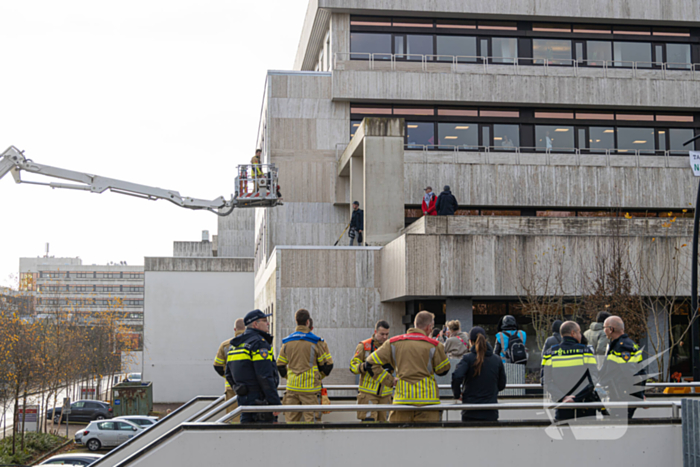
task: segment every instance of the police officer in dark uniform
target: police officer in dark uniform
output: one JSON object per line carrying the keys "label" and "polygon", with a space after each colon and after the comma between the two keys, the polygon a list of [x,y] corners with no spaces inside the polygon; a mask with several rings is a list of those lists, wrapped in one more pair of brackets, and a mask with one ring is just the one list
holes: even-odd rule
{"label": "police officer in dark uniform", "polygon": [[[595,385],[598,379],[597,363],[593,349],[580,343],[582,335],[578,323],[571,321],[566,321],[561,325],[560,332],[562,339],[561,343],[553,346],[543,353],[542,368],[542,379],[545,391],[551,395],[552,401],[565,404],[571,402],[594,402]],[[585,417],[595,417],[596,409],[575,409],[558,408],[555,417],[557,421],[561,421]]]}
{"label": "police officer in dark uniform", "polygon": [[[607,391],[611,401],[616,402],[630,402],[644,398],[644,385],[646,377],[646,371],[642,364],[643,357],[641,348],[625,333],[624,321],[619,316],[611,316],[605,320],[603,329],[609,341],[606,359],[601,370],[600,385]],[[624,410],[613,409],[609,411],[614,417],[623,418],[625,414]],[[627,408],[627,418],[632,418],[636,408]]]}
{"label": "police officer in dark uniform", "polygon": [[[246,328],[245,332],[231,340],[231,348],[228,352],[225,376],[238,396],[238,402],[239,406],[260,405],[281,405],[281,401],[277,392],[277,387],[279,383],[279,376],[273,354],[272,345],[273,336],[269,334],[268,316],[259,310],[254,310],[245,315],[244,322]],[[242,413],[240,423],[271,422],[275,421],[275,415],[269,411],[261,413]]]}

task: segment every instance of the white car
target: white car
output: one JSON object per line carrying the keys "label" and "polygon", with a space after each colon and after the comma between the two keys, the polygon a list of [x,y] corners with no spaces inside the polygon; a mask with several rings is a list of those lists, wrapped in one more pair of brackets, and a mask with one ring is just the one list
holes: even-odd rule
{"label": "white car", "polygon": [[104,456],[102,454],[84,453],[70,453],[68,454],[61,454],[53,456],[40,464],[41,465],[63,465],[88,466]]}
{"label": "white car", "polygon": [[112,420],[126,420],[136,424],[140,426],[141,428],[146,429],[150,427],[159,421],[159,418],[154,416],[136,415],[128,415],[116,417]]}
{"label": "white car", "polygon": [[91,451],[96,451],[104,447],[113,447],[119,445],[138,434],[143,430],[140,426],[127,420],[114,420],[97,421],[93,421],[82,431],[80,437],[76,436],[76,442],[79,442],[86,446]]}
{"label": "white car", "polygon": [[141,373],[129,373],[126,375],[125,382],[140,382],[141,380]]}

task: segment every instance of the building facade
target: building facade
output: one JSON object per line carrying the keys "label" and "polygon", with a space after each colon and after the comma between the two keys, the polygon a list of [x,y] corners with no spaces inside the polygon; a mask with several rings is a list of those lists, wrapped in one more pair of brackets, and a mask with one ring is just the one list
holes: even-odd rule
{"label": "building facade", "polygon": [[144,267],[121,264],[95,265],[83,265],[81,258],[36,257],[38,258],[20,258],[20,290],[31,293],[34,297],[35,313],[39,315],[59,312],[72,314],[76,318],[89,323],[92,316],[108,311],[116,313],[124,330],[131,334],[135,344],[134,349],[141,349],[143,342],[144,278]]}
{"label": "building facade", "polygon": [[[293,311],[303,307],[311,310],[317,333],[327,339],[340,369],[349,362],[356,342],[368,336],[376,319],[388,319],[395,334],[404,330],[419,309],[434,311],[440,324],[457,317],[466,328],[479,323],[493,336],[502,315],[513,314],[531,337],[539,332],[523,309],[524,300],[556,294],[574,301],[613,257],[623,257],[630,270],[629,294],[651,302],[648,320],[661,347],[688,322],[677,309],[689,295],[690,243],[695,186],[684,143],[700,132],[700,11],[692,0],[604,1],[567,0],[544,4],[535,0],[504,1],[312,0],[309,5],[293,70],[268,72],[258,138],[264,162],[277,164],[285,204],[272,209],[257,209],[254,227],[234,232],[241,245],[254,238],[256,307],[272,310],[276,340],[293,331]],[[439,193],[448,184],[460,205],[454,217],[421,217],[420,204],[427,185]],[[365,216],[365,246],[349,248],[347,235],[333,246],[350,220],[351,202],[360,201]],[[528,341],[533,365],[538,365],[537,338]],[[219,225],[219,240],[233,237],[232,227]],[[334,381],[349,382],[353,376],[340,370]],[[688,366],[688,345],[678,358]]]}

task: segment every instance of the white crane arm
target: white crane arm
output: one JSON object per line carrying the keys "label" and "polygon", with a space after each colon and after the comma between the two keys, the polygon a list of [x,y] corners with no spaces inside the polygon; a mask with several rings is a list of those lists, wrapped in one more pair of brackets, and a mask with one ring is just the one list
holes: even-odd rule
{"label": "white crane arm", "polygon": [[[108,190],[114,192],[151,200],[164,199],[182,207],[198,210],[205,209],[220,214],[217,210],[228,209],[223,215],[229,214],[236,207],[271,207],[280,204],[277,195],[277,172],[274,165],[239,166],[239,172],[236,178],[236,195],[229,200],[219,197],[213,200],[207,200],[181,196],[179,192],[70,170],[39,164],[25,158],[22,152],[12,145],[0,156],[0,179],[10,171],[16,182],[60,188],[83,190],[95,193],[102,193]],[[77,184],[51,182],[47,183],[21,180],[21,171],[43,175],[49,177],[76,182]],[[267,174],[263,176],[263,168],[267,168]]]}

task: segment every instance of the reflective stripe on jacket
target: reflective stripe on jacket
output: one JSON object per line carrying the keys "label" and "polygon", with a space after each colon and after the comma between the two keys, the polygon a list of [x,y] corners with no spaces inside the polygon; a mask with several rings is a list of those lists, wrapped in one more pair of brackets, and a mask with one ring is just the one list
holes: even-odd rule
{"label": "reflective stripe on jacket", "polygon": [[[319,366],[332,365],[333,361],[327,345],[322,339],[318,338],[314,344],[315,339],[310,340],[302,339],[290,340],[283,344],[277,362],[278,367],[287,366],[287,390],[298,392],[319,392],[322,388],[321,380],[326,376],[319,370]],[[294,333],[310,333],[310,329],[305,326],[297,326]]]}
{"label": "reflective stripe on jacket", "polygon": [[[361,366],[365,361],[366,357],[379,347],[373,338],[369,338],[359,343],[357,347],[353,358],[350,363],[350,370],[353,374],[360,375],[360,382],[358,390],[362,392],[383,397],[393,394],[393,376],[384,374],[374,377],[368,373],[362,371]],[[382,382],[379,381],[379,377],[382,377]]]}

